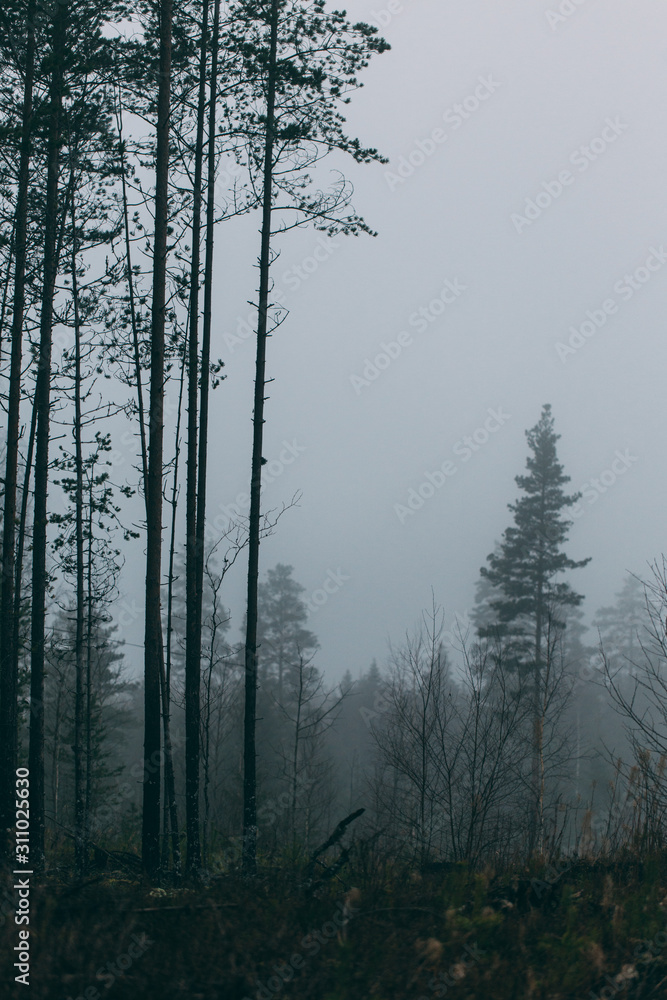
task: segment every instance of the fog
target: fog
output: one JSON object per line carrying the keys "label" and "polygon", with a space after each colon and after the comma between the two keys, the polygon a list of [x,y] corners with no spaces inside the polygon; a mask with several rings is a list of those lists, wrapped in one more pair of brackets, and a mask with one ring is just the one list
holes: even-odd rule
{"label": "fog", "polygon": [[[573,490],[584,490],[567,548],[572,559],[593,558],[572,580],[590,621],[599,605],[611,604],[627,570],[641,573],[663,550],[664,440],[664,305],[667,292],[667,207],[663,194],[667,145],[667,10],[653,1],[478,2],[351,0],[348,17],[378,24],[393,48],[369,66],[348,110],[349,131],[387,156],[387,165],[356,166],[332,160],[355,186],[354,206],[378,235],[328,239],[312,229],[287,233],[276,242],[275,287],[290,314],[269,342],[266,430],[264,507],[276,508],[300,493],[299,505],[287,511],[261,551],[261,574],[279,562],[291,564],[312,609],[309,626],[320,638],[319,666],[335,681],[349,668],[355,676],[414,623],[434,593],[451,623],[471,610],[480,566],[512,518],[506,507],[517,495],[514,477],[524,471],[527,449],[524,432],[536,423],[543,403],[552,404],[560,454]],[[243,506],[249,490],[254,347],[248,328],[256,286],[260,217],[255,213],[222,225],[217,236],[213,355],[224,359],[226,379],[213,395],[209,449],[209,519]],[[139,671],[143,633],[143,553],[127,551],[120,612],[128,664]],[[224,602],[233,610],[232,639],[241,639],[246,570],[242,557],[225,582]],[[232,166],[222,163],[220,191]]]}

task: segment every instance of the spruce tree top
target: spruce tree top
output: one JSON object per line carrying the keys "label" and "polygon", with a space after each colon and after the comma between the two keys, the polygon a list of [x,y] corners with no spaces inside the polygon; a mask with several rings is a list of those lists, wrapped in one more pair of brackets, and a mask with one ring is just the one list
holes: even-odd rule
{"label": "spruce tree top", "polygon": [[572,524],[562,513],[580,499],[580,493],[567,495],[562,488],[570,481],[558,460],[556,446],[560,436],[556,434],[550,405],[545,404],[537,425],[526,432],[530,453],[527,459],[527,474],[518,476],[515,480],[522,494],[517,501],[508,505],[514,516],[514,524],[505,531],[500,546],[487,558],[488,566],[482,567],[481,574],[495,588],[496,596],[489,601],[499,623],[507,623],[526,615],[533,619],[539,614],[544,621],[547,614],[555,625],[554,609],[579,606],[584,596],[575,593],[567,583],[555,583],[554,578],[565,571],[585,566],[590,560],[573,561],[562,550]]}

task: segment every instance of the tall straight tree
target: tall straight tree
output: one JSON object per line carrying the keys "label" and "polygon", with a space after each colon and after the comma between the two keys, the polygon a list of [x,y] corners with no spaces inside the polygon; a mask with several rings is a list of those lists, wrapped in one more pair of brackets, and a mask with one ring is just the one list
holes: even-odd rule
{"label": "tall straight tree", "polygon": [[[195,568],[194,594],[195,598],[193,643],[197,653],[197,679],[200,671],[203,601],[207,463],[208,447],[208,424],[210,372],[214,238],[214,208],[216,161],[216,122],[220,16],[220,0],[215,0],[214,6],[208,115],[207,188],[204,284],[204,307],[200,375],[200,409],[198,455],[195,542],[194,550]],[[197,808],[197,843],[199,852],[199,729],[200,719],[198,686],[196,703],[197,719],[197,770],[192,769],[192,774],[197,780],[196,788],[192,787],[192,800],[196,793]]]}
{"label": "tall straight tree", "polygon": [[76,620],[75,643],[75,735],[74,742],[75,858],[77,870],[82,875],[85,870],[87,856],[85,794],[83,760],[84,694],[87,690],[84,680],[85,567],[84,556],[84,478],[82,428],[82,373],[81,324],[78,282],[78,254],[74,192],[75,172],[73,165],[71,173],[71,210],[72,232],[71,266],[75,345],[74,400],[75,409],[73,431],[75,446],[75,534],[76,562]]}
{"label": "tall straight tree", "polygon": [[[121,180],[121,191],[126,277],[128,292],[129,321],[131,330],[131,348],[137,415],[139,427],[141,470],[146,518],[148,523],[147,495],[148,465],[148,449],[146,435],[143,380],[135,284],[132,262],[127,176],[128,172],[126,151],[123,133],[123,100],[120,79],[117,79],[118,89],[116,111],[119,169]],[[169,650],[168,644],[166,672],[163,655],[160,659],[160,690],[164,744],[165,832],[162,854],[162,864],[165,869],[168,864],[168,841],[166,835],[167,823],[171,828],[172,855],[176,874],[180,874],[180,846],[170,725]],[[167,634],[169,643],[169,616],[167,622]],[[177,458],[174,465],[177,471],[178,465]]]}
{"label": "tall straight tree", "polygon": [[162,657],[161,586],[165,344],[170,118],[172,26],[173,10],[172,0],[160,0],[157,9],[159,21],[159,63],[156,134],[155,211],[151,329],[151,351],[148,458],[148,473],[146,483],[147,539],[146,569],[144,677],[144,758],[142,836],[142,860],[147,873],[153,875],[158,871],[160,860],[160,678]]}
{"label": "tall straight tree", "polygon": [[243,867],[247,874],[254,873],[256,866],[257,828],[256,777],[256,707],[257,685],[257,617],[261,504],[261,476],[263,440],[266,346],[268,327],[268,308],[273,187],[272,181],[275,122],[276,72],[279,0],[271,0],[269,24],[270,31],[266,109],[266,129],[264,171],[264,188],[260,264],[260,280],[253,423],[253,442],[251,472],[251,491],[245,656],[244,758]]}
{"label": "tall straight tree", "polygon": [[14,807],[15,774],[17,763],[18,718],[17,707],[18,681],[18,652],[13,649],[14,625],[15,528],[16,517],[21,385],[22,345],[25,303],[25,285],[27,249],[28,212],[35,61],[35,0],[30,0],[26,14],[25,30],[26,34],[23,97],[20,134],[20,152],[17,182],[17,196],[14,229],[14,266],[13,303],[7,422],[2,553],[2,574],[0,586],[0,730],[3,734],[4,745],[0,763],[0,859],[5,856],[7,849],[7,829],[11,826]]}
{"label": "tall straight tree", "polygon": [[62,125],[65,59],[69,10],[67,0],[55,4],[52,21],[51,72],[49,94],[46,199],[44,213],[44,251],[39,343],[35,392],[36,424],[34,524],[33,533],[30,711],[29,763],[31,787],[31,861],[38,870],[44,866],[44,687],[46,591],[47,587],[46,551],[47,547],[47,502],[50,428],[52,341],[55,290],[58,267],[57,241],[58,237],[59,203],[58,195],[62,139]]}
{"label": "tall straight tree", "polygon": [[583,596],[574,592],[568,583],[558,579],[564,572],[586,566],[590,559],[574,561],[562,551],[572,523],[562,513],[577,503],[581,494],[567,495],[562,488],[570,481],[558,459],[556,446],[560,436],[555,433],[551,408],[548,404],[543,407],[540,420],[526,435],[530,451],[527,461],[527,474],[514,479],[522,494],[516,502],[508,505],[515,523],[505,531],[501,543],[487,558],[488,565],[480,570],[482,578],[493,586],[487,605],[496,614],[496,622],[480,630],[482,635],[504,633],[518,650],[523,650],[521,669],[533,672],[533,751],[530,835],[531,852],[540,851],[543,824],[544,778],[545,669],[549,668],[555,644],[554,636],[565,627],[565,611],[581,604]]}
{"label": "tall straight tree", "polygon": [[197,496],[199,373],[199,288],[200,284],[202,193],[206,107],[207,52],[209,3],[203,0],[202,6],[193,190],[192,242],[190,285],[188,372],[188,440],[186,494],[186,647],[185,670],[186,786],[187,870],[196,874],[201,866],[201,852],[199,822],[201,637],[201,605],[197,561]]}
{"label": "tall straight tree", "polygon": [[[256,726],[259,547],[261,530],[261,480],[266,380],[266,344],[270,335],[272,243],[277,231],[311,223],[322,231],[348,233],[371,232],[361,218],[349,209],[352,188],[342,179],[328,195],[314,185],[310,172],[333,149],[349,153],[357,163],[382,160],[375,149],[364,149],[358,140],[345,136],[340,105],[349,101],[348,93],[359,86],[356,73],[367,65],[371,54],[389,48],[373,26],[349,23],[341,11],[326,12],[323,0],[242,0],[231,9],[228,47],[241,57],[245,77],[254,89],[254,96],[240,107],[238,131],[246,136],[250,172],[261,176],[262,210],[250,497],[245,664],[243,845],[243,869],[250,874],[255,871],[257,835],[256,770]],[[287,223],[284,213],[294,213]]]}

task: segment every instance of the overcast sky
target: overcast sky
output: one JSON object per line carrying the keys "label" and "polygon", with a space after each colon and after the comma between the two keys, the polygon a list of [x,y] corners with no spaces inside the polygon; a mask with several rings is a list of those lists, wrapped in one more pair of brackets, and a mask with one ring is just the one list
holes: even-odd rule
{"label": "overcast sky", "polygon": [[[572,575],[590,617],[620,589],[626,569],[641,573],[664,549],[665,496],[667,237],[667,8],[656,0],[467,1],[457,4],[433,0],[354,0],[346,6],[351,19],[380,23],[393,50],[374,60],[348,110],[349,131],[390,158],[389,165],[347,166],[356,207],[379,236],[328,240],[311,230],[287,234],[273,275],[291,313],[268,347],[268,376],[274,379],[266,412],[267,506],[274,507],[301,491],[300,507],[288,511],[261,552],[261,574],[279,561],[292,564],[312,606],[333,591],[309,619],[321,642],[320,663],[332,680],[386,658],[387,640],[399,641],[435,595],[451,620],[470,611],[480,566],[512,518],[506,507],[517,495],[514,478],[524,470],[527,448],[524,432],[538,421],[543,403],[552,403],[562,461],[575,489],[586,489],[567,549],[573,558],[593,557],[588,567]],[[242,334],[257,277],[258,214],[220,227],[216,246],[215,353],[225,360],[227,379],[214,395],[210,447],[209,511],[212,520],[248,490],[255,344]],[[223,596],[236,616],[230,638],[240,639],[245,563],[238,564]],[[125,608],[142,607],[142,574],[129,557],[122,590]],[[124,615],[123,636],[141,644],[141,616]]]}

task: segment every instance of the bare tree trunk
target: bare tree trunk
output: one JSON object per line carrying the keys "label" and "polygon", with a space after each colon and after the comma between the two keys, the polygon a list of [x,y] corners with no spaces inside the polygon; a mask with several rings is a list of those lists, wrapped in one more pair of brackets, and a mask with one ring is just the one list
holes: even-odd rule
{"label": "bare tree trunk", "polygon": [[[170,709],[169,686],[166,678],[163,652],[161,649],[160,662],[160,679],[163,719],[165,767],[164,766],[165,783],[166,815],[168,820],[171,833],[172,855],[175,875],[180,876],[181,872],[181,860],[179,830],[175,790],[175,781],[173,765],[173,753],[170,728]],[[167,838],[167,825],[165,822],[164,827],[165,841]],[[163,850],[163,862],[166,862],[165,854]]]}
{"label": "bare tree trunk", "polygon": [[17,223],[16,210],[15,211],[12,226],[12,231],[9,244],[4,284],[3,288],[2,303],[0,310],[0,365],[2,362],[2,355],[7,307],[9,296],[9,291],[11,280],[11,267],[15,254],[15,240]]}
{"label": "bare tree trunk", "polygon": [[[167,665],[165,674],[162,635],[159,642],[160,660],[160,695],[162,710],[165,762],[164,812],[163,817],[164,841],[162,851],[162,865],[165,869],[168,864],[168,846],[167,830],[171,827],[173,861],[176,873],[180,875],[180,848],[170,728],[170,651],[171,629],[171,592],[173,577],[174,531],[172,526],[172,541],[170,552],[167,640]],[[122,123],[122,101],[119,88],[118,126],[120,150],[123,211],[126,257],[132,331],[133,355],[135,373],[142,466],[142,476],[147,518],[148,522],[147,492],[148,470],[148,453],[146,437],[144,398],[138,330],[136,314],[132,265],[130,233]],[[179,425],[176,432],[177,450],[176,456],[173,507],[175,523],[176,491],[178,460],[178,443],[180,427],[180,401],[179,397]]]}
{"label": "bare tree trunk", "polygon": [[291,805],[290,814],[290,836],[292,849],[296,849],[296,816],[298,781],[298,768],[299,746],[301,739],[301,717],[303,706],[303,691],[304,669],[303,656],[299,657],[299,684],[297,700],[297,711],[295,725],[292,758]]}
{"label": "bare tree trunk", "polygon": [[215,594],[211,632],[211,640],[205,684],[205,698],[203,744],[203,786],[204,812],[202,846],[202,864],[207,865],[208,843],[208,830],[210,814],[210,801],[209,796],[210,774],[211,736],[211,723],[212,707],[211,700],[212,678],[215,654],[215,646],[217,631],[217,593]]}
{"label": "bare tree trunk", "polygon": [[53,309],[58,261],[56,246],[58,226],[58,184],[60,168],[61,122],[63,91],[63,65],[65,49],[65,33],[68,13],[67,0],[63,0],[55,10],[53,25],[53,65],[51,78],[44,244],[44,272],[40,324],[40,338],[35,395],[37,411],[32,583],[30,726],[29,761],[31,788],[31,860],[36,871],[44,868],[44,686],[46,594],[47,588],[46,552],[47,544],[47,497],[49,464],[51,360],[52,348]]}
{"label": "bare tree trunk", "polygon": [[61,700],[62,702],[62,683],[59,683],[55,706],[54,741],[52,784],[53,808],[54,824],[57,831],[59,828],[59,791],[60,761],[61,757],[60,748]]}
{"label": "bare tree trunk", "polygon": [[133,358],[136,383],[138,415],[140,434],[143,485],[145,494],[148,475],[148,464],[142,375],[134,287],[134,279],[132,265],[130,231],[126,175],[125,150],[123,135],[123,111],[122,98],[119,85],[117,120],[121,174],[121,184],[126,260],[126,268],[128,287],[133,350]]}
{"label": "bare tree trunk", "polygon": [[171,828],[172,853],[175,871],[180,875],[181,863],[178,818],[175,796],[175,786],[170,731],[171,672],[173,622],[173,593],[175,574],[176,527],[179,489],[178,480],[180,464],[180,440],[182,407],[188,338],[186,333],[181,364],[175,442],[171,504],[171,520],[167,588],[167,607],[166,666],[163,657],[161,661],[161,689],[165,751],[165,800],[163,808],[163,817],[164,841],[162,849],[162,862],[165,869],[168,863],[168,846],[167,829]]}
{"label": "bare tree trunk", "polygon": [[542,854],[543,814],[542,775],[543,769],[543,723],[542,700],[542,639],[543,617],[543,585],[541,565],[538,565],[538,582],[534,647],[534,718],[533,722],[534,734],[532,773],[533,815],[531,824],[530,853]]}
{"label": "bare tree trunk", "polygon": [[88,522],[87,555],[86,631],[85,715],[85,732],[86,738],[85,761],[85,785],[82,822],[84,846],[84,852],[87,858],[91,808],[93,754],[92,756],[92,649],[94,599],[93,574],[93,535],[94,513],[94,464],[90,470]]}
{"label": "bare tree trunk", "polygon": [[142,841],[142,856],[145,869],[150,876],[157,873],[160,861],[160,664],[162,641],[162,629],[160,605],[161,575],[164,396],[167,238],[168,234],[168,188],[171,76],[172,0],[159,0],[159,25],[160,45],[157,120],[155,219],[151,340],[151,356],[148,477],[146,483],[147,527],[144,704],[145,715]]}
{"label": "bare tree trunk", "polygon": [[12,649],[12,654],[16,664],[17,672],[20,655],[20,633],[22,594],[23,564],[26,536],[28,506],[30,494],[30,480],[33,461],[36,430],[37,409],[35,400],[33,400],[31,419],[22,493],[18,529],[14,589],[14,611]]}
{"label": "bare tree trunk", "polygon": [[[214,234],[214,204],[216,159],[215,144],[220,13],[220,0],[215,0],[214,6],[208,125],[206,231],[205,244],[204,307],[200,380],[200,416],[196,522],[195,566],[196,582],[196,614],[199,639],[197,645],[201,645],[206,505],[206,487],[208,444],[208,423],[210,368]],[[207,744],[205,782],[204,786],[205,806],[203,861],[205,865],[207,851],[206,834],[209,815],[208,789],[209,771],[209,748]],[[206,740],[210,739],[210,676],[211,664],[209,664],[209,685],[207,693],[207,707]],[[212,643],[216,640],[214,627]],[[213,654],[213,645],[211,651],[211,661]]]}
{"label": "bare tree trunk", "polygon": [[82,406],[81,337],[77,266],[76,212],[74,195],[76,179],[73,165],[70,178],[72,237],[71,266],[75,345],[74,412],[73,432],[75,443],[75,536],[76,558],[76,623],[75,646],[75,710],[74,765],[75,835],[75,862],[77,871],[81,876],[85,870],[86,847],[85,842],[85,802],[83,774],[84,657],[85,587],[83,511],[84,501],[82,427]]}
{"label": "bare tree trunk", "polygon": [[201,616],[197,614],[199,605],[197,566],[197,471],[198,451],[197,428],[198,423],[199,327],[199,301],[202,189],[204,150],[204,129],[206,113],[206,76],[207,62],[208,0],[203,0],[200,47],[199,79],[193,191],[192,248],[190,283],[188,389],[188,448],[186,494],[186,651],[185,674],[186,789],[187,868],[190,874],[197,874],[201,868],[201,851],[199,821],[200,772],[200,696],[201,674]]}
{"label": "bare tree trunk", "polygon": [[18,650],[14,648],[15,531],[17,491],[21,384],[22,340],[25,305],[25,276],[27,256],[28,193],[30,170],[30,136],[32,120],[35,49],[34,25],[36,1],[30,0],[27,10],[26,58],[21,129],[21,141],[14,234],[14,281],[7,428],[2,551],[2,575],[0,591],[0,729],[3,733],[3,752],[0,765],[0,859],[6,857],[9,849],[8,830],[12,825],[18,745]]}
{"label": "bare tree trunk", "polygon": [[263,212],[260,263],[260,279],[253,426],[253,441],[251,483],[251,500],[249,522],[249,551],[245,656],[244,760],[243,867],[245,874],[253,874],[256,869],[257,824],[256,781],[256,708],[257,680],[257,618],[261,501],[261,478],[265,391],[266,378],[265,371],[271,250],[271,239],[276,82],[278,22],[278,0],[271,0],[271,25],[268,80],[263,188]]}

